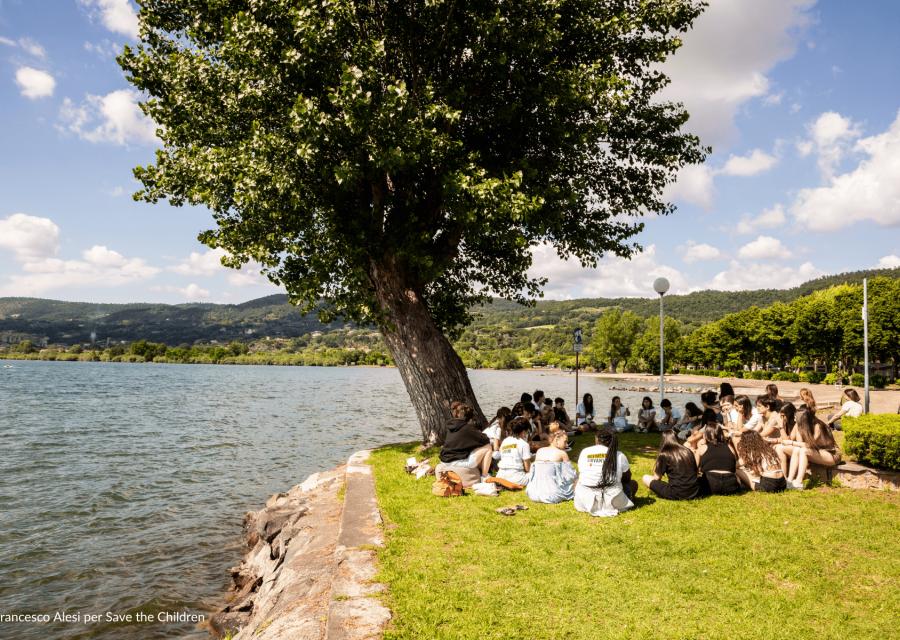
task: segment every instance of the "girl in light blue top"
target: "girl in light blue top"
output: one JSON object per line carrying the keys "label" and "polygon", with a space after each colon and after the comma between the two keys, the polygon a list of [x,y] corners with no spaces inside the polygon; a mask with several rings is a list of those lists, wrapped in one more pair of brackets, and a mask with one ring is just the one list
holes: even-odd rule
{"label": "girl in light blue top", "polygon": [[536,452],[534,462],[531,467],[525,492],[532,501],[547,503],[557,503],[574,499],[574,483],[577,475],[571,463],[565,450],[568,441],[566,432],[561,429],[552,433],[550,437],[550,446],[541,448]]}

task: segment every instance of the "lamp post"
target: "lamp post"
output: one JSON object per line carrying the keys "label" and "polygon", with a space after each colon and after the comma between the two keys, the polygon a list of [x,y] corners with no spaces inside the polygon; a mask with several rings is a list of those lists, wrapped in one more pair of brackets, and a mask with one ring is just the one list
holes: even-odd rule
{"label": "lamp post", "polygon": [[664,397],[664,321],[663,298],[665,294],[669,289],[670,283],[666,278],[662,277],[655,279],[653,287],[660,297],[660,382],[659,386],[660,398],[660,405]]}

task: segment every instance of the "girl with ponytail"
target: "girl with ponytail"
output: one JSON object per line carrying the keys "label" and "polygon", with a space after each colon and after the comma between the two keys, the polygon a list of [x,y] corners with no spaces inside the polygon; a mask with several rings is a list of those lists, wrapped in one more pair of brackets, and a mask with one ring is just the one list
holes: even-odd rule
{"label": "girl with ponytail", "polygon": [[624,454],[619,451],[617,432],[610,428],[604,428],[596,433],[596,445],[583,449],[578,460],[579,476],[575,490],[574,501],[576,510],[595,516],[614,516],[621,512],[634,507],[632,500],[636,492],[637,483],[631,479],[630,465]]}

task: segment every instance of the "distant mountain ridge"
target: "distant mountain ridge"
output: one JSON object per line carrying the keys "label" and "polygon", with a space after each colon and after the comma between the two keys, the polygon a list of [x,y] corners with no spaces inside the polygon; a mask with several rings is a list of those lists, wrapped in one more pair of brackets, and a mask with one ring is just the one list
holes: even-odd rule
{"label": "distant mountain ridge", "polygon": [[[73,344],[91,342],[91,333],[95,332],[97,342],[147,340],[174,345],[186,343],[259,339],[265,336],[283,338],[299,337],[317,331],[326,332],[344,327],[345,323],[337,321],[325,326],[313,315],[305,315],[289,304],[287,295],[276,294],[238,304],[189,303],[183,304],[136,303],[120,304],[71,302],[34,298],[0,298],[0,341],[15,341],[24,335],[47,339],[51,343]],[[755,305],[762,307],[778,302],[788,302],[817,290],[844,283],[861,283],[863,278],[877,276],[900,277],[900,268],[851,272],[822,277],[790,289],[769,289],[737,292],[701,291],[683,295],[670,295],[665,298],[666,313],[686,323],[700,324]],[[658,313],[658,298],[588,298],[561,301],[540,299],[533,308],[499,299],[477,310],[473,328],[502,326],[515,329],[557,324],[575,317],[588,323],[606,308],[619,307],[646,317]]]}

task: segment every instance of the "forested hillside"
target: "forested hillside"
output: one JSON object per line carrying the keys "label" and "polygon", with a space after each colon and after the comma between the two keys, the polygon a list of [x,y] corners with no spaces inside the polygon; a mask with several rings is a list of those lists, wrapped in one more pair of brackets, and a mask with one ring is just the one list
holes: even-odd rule
{"label": "forested hillside", "polygon": [[[236,305],[197,303],[174,305],[146,303],[108,304],[69,302],[31,298],[0,298],[0,341],[10,343],[23,339],[66,345],[90,343],[92,331],[98,343],[147,340],[172,346],[208,342],[254,341],[263,338],[305,338],[302,342],[307,345],[312,332],[334,333],[327,341],[329,347],[355,346],[354,337],[365,333],[369,343],[369,330],[350,331],[351,326],[338,322],[323,326],[314,315],[303,315],[281,295],[273,295]],[[538,343],[548,351],[567,352],[572,329],[580,325],[590,335],[593,326],[605,310],[615,308],[632,312],[643,318],[658,314],[658,300],[654,298],[597,298],[560,301],[538,301],[530,308],[500,299],[475,310],[475,320],[457,342],[458,347],[492,350],[507,348],[521,349],[527,343]],[[900,278],[900,269],[855,272],[819,278],[792,289],[772,289],[736,292],[707,291],[665,296],[666,314],[690,328],[754,306],[765,307],[777,302],[789,302],[814,291],[845,283],[861,283],[863,277],[884,276]]]}

